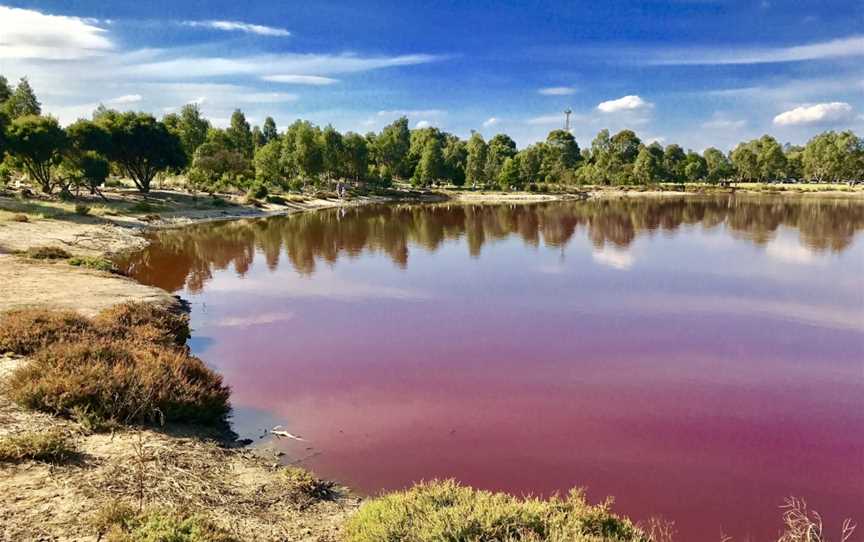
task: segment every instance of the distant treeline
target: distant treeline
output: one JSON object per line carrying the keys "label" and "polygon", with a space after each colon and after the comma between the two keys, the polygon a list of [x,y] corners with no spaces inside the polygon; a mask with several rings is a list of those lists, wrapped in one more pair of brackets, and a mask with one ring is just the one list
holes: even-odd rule
{"label": "distant treeline", "polygon": [[769,135],[740,144],[728,154],[712,147],[700,154],[676,144],[643,143],[631,129],[612,134],[602,129],[586,149],[581,149],[571,133],[561,129],[550,132],[545,140],[519,150],[511,137],[500,133],[487,141],[474,131],[467,141],[433,127],[410,129],[404,116],[374,134],[340,133],[331,126],[322,128],[298,119],[280,134],[272,117],[267,117],[262,127],[251,126],[240,109],[234,111],[228,129],[214,128],[193,103],[158,120],[148,113],[115,111],[100,105],[89,120],[80,120],[63,129],[55,118],[42,115],[41,105],[25,77],[14,88],[0,75],[0,159],[0,183],[18,171],[47,193],[67,192],[73,187],[84,187],[95,193],[112,173],[131,179],[142,192],[148,192],[155,176],[167,173],[184,174],[191,189],[209,192],[236,190],[262,195],[274,190],[296,191],[344,180],[386,187],[395,179],[408,180],[415,186],[451,185],[487,188],[543,190],[545,185],[567,186],[581,184],[618,185],[661,183],[798,180],[825,182],[864,180],[864,141],[850,131],[820,133],[803,146],[783,145]]}

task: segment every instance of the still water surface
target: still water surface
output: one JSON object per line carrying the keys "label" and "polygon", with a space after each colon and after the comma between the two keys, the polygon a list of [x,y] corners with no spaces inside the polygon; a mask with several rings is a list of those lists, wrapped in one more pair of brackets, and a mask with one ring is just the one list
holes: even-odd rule
{"label": "still water surface", "polygon": [[779,506],[787,495],[803,496],[832,524],[849,515],[864,519],[864,204],[838,199],[725,196],[519,205],[397,205],[325,211],[262,220],[215,223],[155,234],[151,247],[121,263],[135,279],[176,292],[192,303],[193,351],[223,374],[233,390],[235,430],[253,439],[277,423],[308,440],[281,442],[287,458],[366,493],[403,487],[417,480],[448,476],[484,488],[542,495],[584,485],[594,500],[614,494],[617,510],[639,519],[658,515],[675,521],[681,540],[719,540],[721,531],[738,539],[769,540],[779,529]]}

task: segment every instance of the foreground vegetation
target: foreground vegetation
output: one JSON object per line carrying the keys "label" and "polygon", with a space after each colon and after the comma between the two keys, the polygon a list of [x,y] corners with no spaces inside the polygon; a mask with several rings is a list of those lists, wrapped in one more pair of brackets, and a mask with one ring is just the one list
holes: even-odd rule
{"label": "foreground vegetation", "polygon": [[166,421],[214,424],[224,422],[229,412],[229,391],[220,377],[187,351],[188,324],[185,316],[176,315],[167,309],[147,304],[125,304],[105,311],[90,321],[72,312],[54,312],[37,309],[12,311],[0,317],[0,350],[29,355],[28,362],[13,373],[8,384],[8,397],[26,407],[56,415],[99,423],[124,424],[137,423],[162,424]]}
{"label": "foreground vegetation", "polygon": [[519,499],[506,494],[475,490],[450,480],[442,482],[421,483],[406,491],[392,493],[367,503],[346,524],[346,542],[387,542],[488,541],[526,542],[531,541],[570,542],[618,541],[625,542],[649,542],[650,538],[630,521],[614,515],[610,510],[610,502],[589,506],[582,491],[574,490],[565,498],[554,497],[548,500],[534,499]]}
{"label": "foreground vegetation", "polygon": [[580,185],[653,185],[659,183],[689,183],[770,182],[780,180],[849,183],[864,180],[864,141],[850,131],[821,133],[802,146],[784,145],[769,135],[740,144],[728,153],[710,147],[700,154],[675,144],[663,145],[642,141],[632,130],[600,131],[587,149],[581,149],[569,131],[553,130],[545,140],[520,150],[507,134],[498,134],[486,142],[479,133],[473,133],[467,141],[433,127],[410,129],[404,116],[375,134],[340,133],[330,126],[321,128],[299,119],[280,134],[273,119],[268,117],[260,128],[251,126],[240,109],[235,111],[227,129],[214,128],[193,103],[158,120],[147,113],[121,112],[99,107],[90,120],[82,119],[64,128],[54,118],[42,115],[41,104],[25,78],[13,90],[0,75],[0,159],[9,154],[0,167],[0,182],[22,177],[43,192],[67,195],[84,190],[97,195],[111,174],[129,179],[143,193],[148,193],[155,178],[172,173],[183,175],[185,187],[195,192],[239,191],[254,200],[264,200],[274,192],[300,191],[349,183],[382,189],[398,181],[409,181],[416,186],[441,186],[540,191]]}

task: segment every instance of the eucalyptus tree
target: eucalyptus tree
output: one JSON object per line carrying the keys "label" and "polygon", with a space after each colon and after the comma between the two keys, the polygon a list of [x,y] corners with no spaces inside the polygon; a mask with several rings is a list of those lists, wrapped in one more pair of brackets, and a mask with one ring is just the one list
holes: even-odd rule
{"label": "eucalyptus tree", "polygon": [[57,186],[62,184],[54,174],[54,168],[59,166],[69,145],[69,141],[66,133],[55,118],[36,115],[26,115],[13,120],[7,129],[7,143],[10,154],[21,164],[31,179],[36,182],[44,193],[51,194]]}
{"label": "eucalyptus tree", "polygon": [[107,130],[110,135],[111,142],[107,155],[134,183],[141,193],[149,193],[152,179],[159,173],[171,169],[177,170],[185,166],[187,159],[180,138],[150,114],[130,112],[120,113],[106,113],[98,117],[96,122]]}
{"label": "eucalyptus tree", "polygon": [[375,138],[374,143],[375,155],[380,165],[384,167],[386,175],[406,176],[405,160],[410,147],[410,131],[408,127],[408,118],[403,116],[384,128]]}
{"label": "eucalyptus tree", "polygon": [[486,164],[488,151],[488,147],[481,134],[474,132],[468,141],[466,146],[467,150],[466,167],[466,182],[475,188],[484,185],[486,181]]}

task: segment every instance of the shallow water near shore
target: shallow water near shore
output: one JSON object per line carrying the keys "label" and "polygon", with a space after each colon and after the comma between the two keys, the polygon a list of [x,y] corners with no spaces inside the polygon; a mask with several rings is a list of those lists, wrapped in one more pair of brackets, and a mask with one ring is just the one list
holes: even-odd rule
{"label": "shallow water near shore", "polygon": [[833,527],[848,515],[864,523],[864,374],[864,202],[847,199],[724,195],[708,197],[642,198],[512,205],[388,205],[329,210],[265,219],[212,223],[154,233],[151,246],[118,262],[134,279],[178,293],[192,304],[193,350],[222,374],[233,389],[235,431],[253,439],[277,423],[306,441],[280,440],[287,459],[369,495],[423,479],[453,477],[477,487],[544,495],[582,485],[594,501],[613,494],[616,510],[638,520],[657,515],[675,521],[680,540],[719,540],[722,532],[739,540],[769,540],[777,534],[783,497],[802,496]]}

